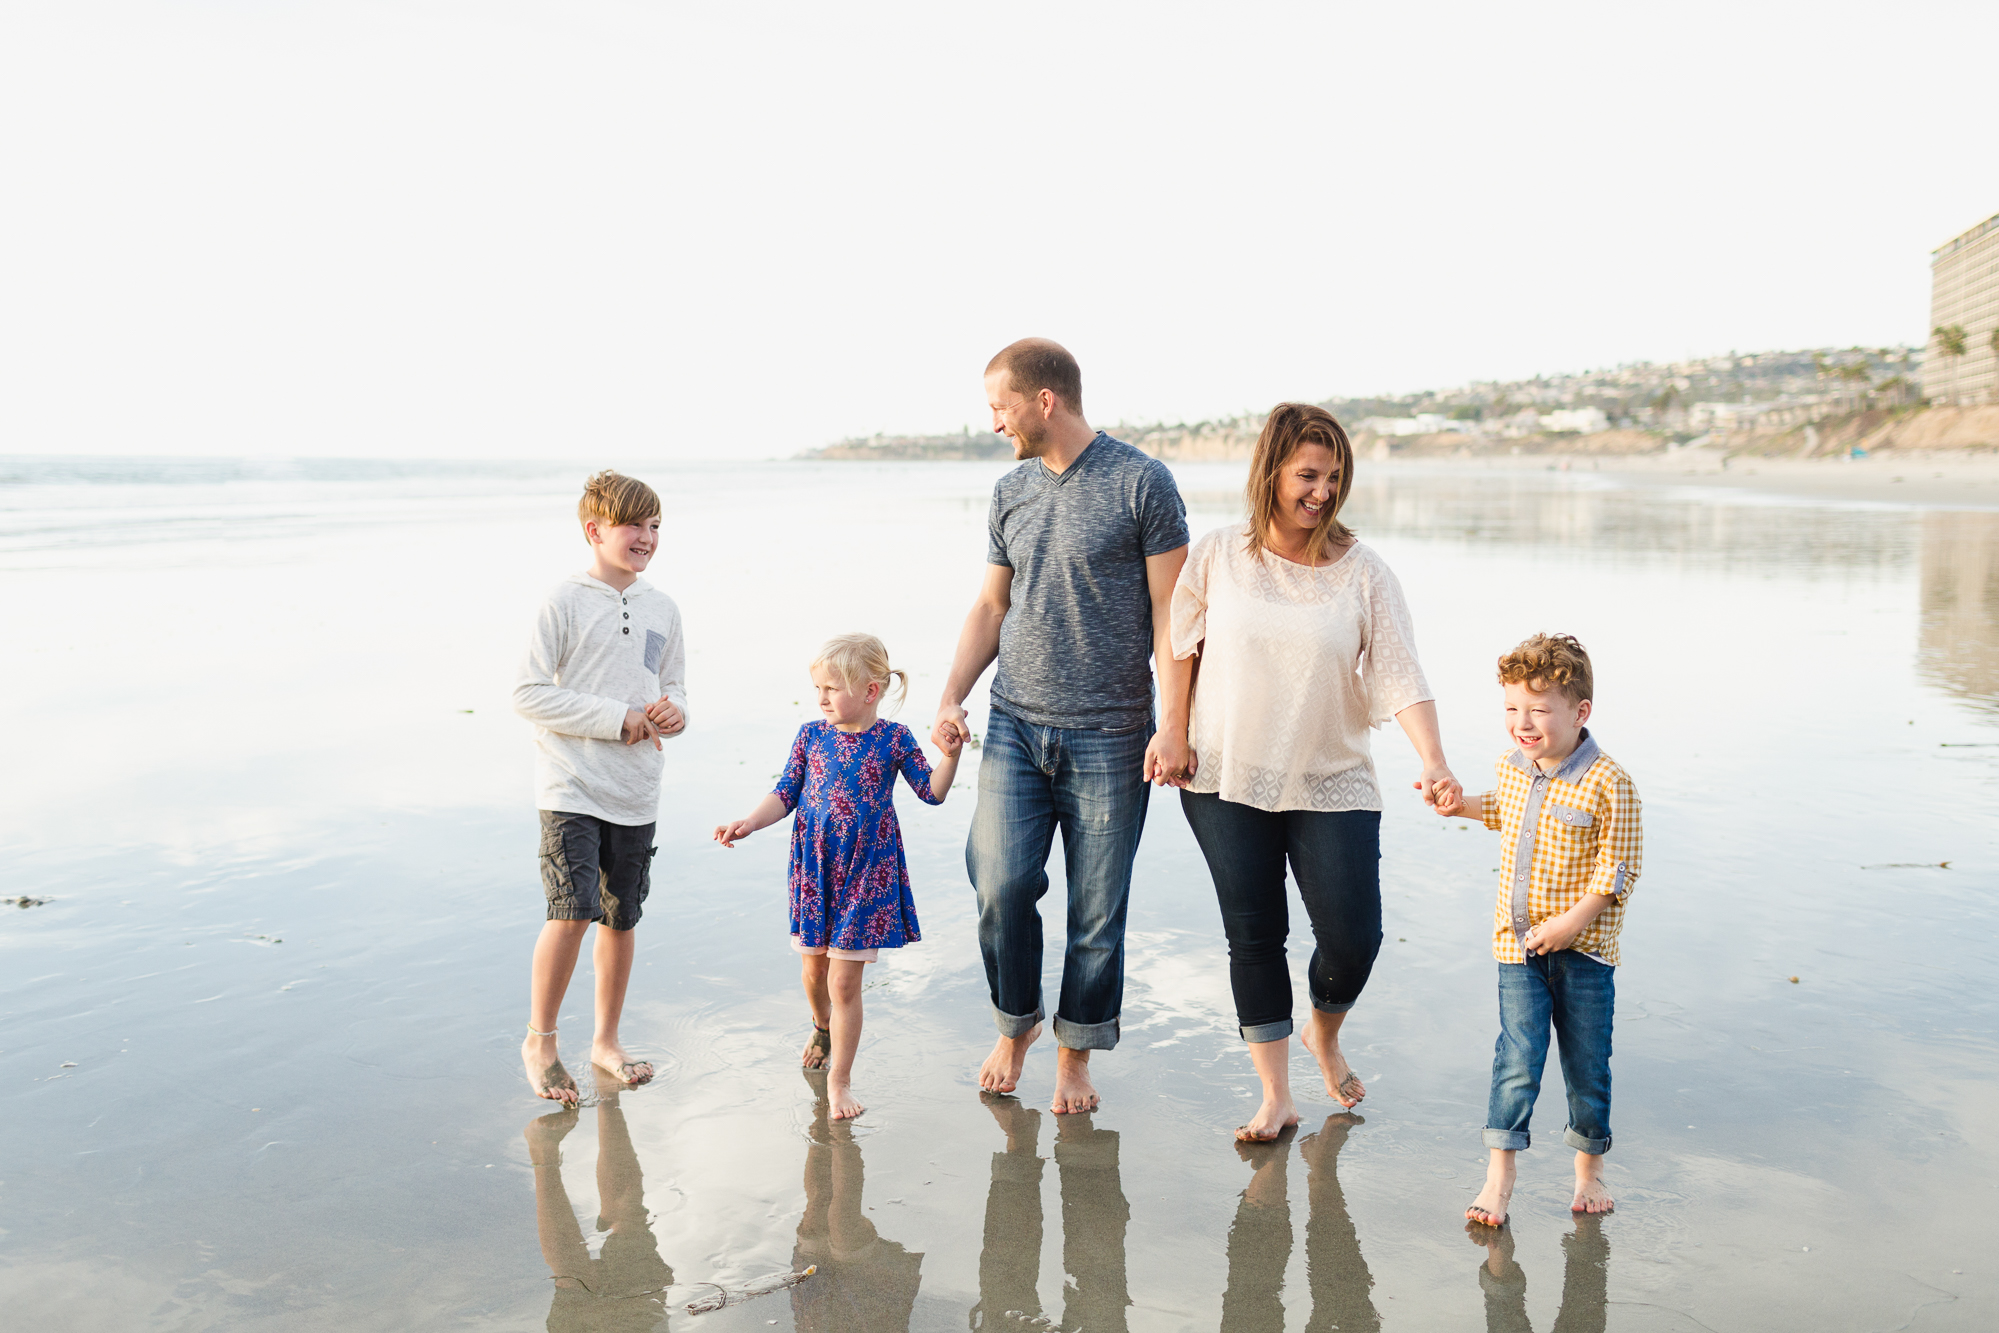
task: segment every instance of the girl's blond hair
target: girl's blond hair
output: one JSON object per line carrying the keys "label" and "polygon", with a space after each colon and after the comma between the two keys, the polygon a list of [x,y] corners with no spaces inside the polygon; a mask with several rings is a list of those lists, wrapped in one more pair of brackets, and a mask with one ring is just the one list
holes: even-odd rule
{"label": "girl's blond hair", "polygon": [[892,667],[885,645],[876,636],[860,633],[849,633],[835,636],[824,644],[809,664],[811,668],[823,666],[850,691],[864,690],[869,683],[881,683],[883,702],[887,698],[891,677],[897,681],[897,705],[907,697],[908,674]]}

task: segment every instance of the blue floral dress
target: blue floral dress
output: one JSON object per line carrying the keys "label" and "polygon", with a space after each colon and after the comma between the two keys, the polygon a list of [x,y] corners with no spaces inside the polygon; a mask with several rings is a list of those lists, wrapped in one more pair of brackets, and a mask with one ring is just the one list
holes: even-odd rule
{"label": "blue floral dress", "polygon": [[901,724],[880,720],[864,732],[844,733],[822,720],[801,727],[775,793],[794,814],[789,877],[791,931],[802,947],[856,950],[897,947],[921,939],[893,797],[895,775],[900,772],[923,802],[940,804],[931,787],[931,768],[913,733]]}

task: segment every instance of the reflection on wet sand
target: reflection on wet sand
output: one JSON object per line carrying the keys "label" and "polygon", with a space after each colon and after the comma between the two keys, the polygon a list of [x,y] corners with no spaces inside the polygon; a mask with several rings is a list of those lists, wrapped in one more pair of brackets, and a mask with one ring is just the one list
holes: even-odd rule
{"label": "reflection on wet sand", "polygon": [[1988,709],[1999,710],[1999,515],[1975,512],[1925,514],[1922,521],[1919,671],[1926,680]]}
{"label": "reflection on wet sand", "polygon": [[799,1224],[793,1263],[797,1271],[817,1264],[817,1273],[791,1290],[794,1327],[807,1333],[907,1333],[920,1282],[921,1253],[910,1253],[901,1244],[881,1238],[863,1209],[864,1167],[852,1120],[831,1121],[823,1071],[804,1071],[817,1096],[804,1172],[805,1208]]}
{"label": "reflection on wet sand", "polygon": [[[1598,1216],[1576,1215],[1574,1231],[1563,1238],[1565,1269],[1561,1304],[1553,1325],[1553,1333],[1602,1333],[1606,1326],[1608,1242]],[[1534,1333],[1525,1308],[1526,1276],[1514,1260],[1513,1227],[1493,1228],[1473,1223],[1467,1226],[1467,1235],[1489,1252],[1486,1261],[1479,1266],[1478,1279],[1484,1293],[1487,1333]]]}
{"label": "reflection on wet sand", "polygon": [[593,1259],[562,1180],[560,1143],[579,1121],[581,1112],[572,1109],[538,1117],[524,1130],[534,1171],[537,1224],[541,1248],[556,1287],[547,1322],[550,1333],[611,1333],[665,1328],[667,1290],[674,1282],[672,1270],[662,1259],[645,1211],[642,1173],[617,1096],[617,1085],[601,1077],[597,1106],[598,1155],[596,1167],[600,1228],[607,1232],[598,1257]]}
{"label": "reflection on wet sand", "polygon": [[[1255,1169],[1248,1187],[1244,1190],[1227,1244],[1228,1284],[1223,1297],[1221,1328],[1225,1333],[1278,1333],[1286,1326],[1281,1292],[1294,1241],[1287,1178],[1294,1128],[1265,1144],[1237,1143],[1238,1154]],[[1375,1333],[1381,1320],[1371,1301],[1372,1280],[1337,1177],[1337,1156],[1351,1129],[1366,1122],[1357,1115],[1338,1113],[1328,1117],[1321,1129],[1298,1143],[1299,1156],[1307,1163],[1309,1210],[1306,1231],[1308,1287],[1312,1306],[1307,1333]]]}
{"label": "reflection on wet sand", "polygon": [[[1118,1133],[1095,1128],[1089,1114],[1057,1116],[1054,1156],[1058,1172],[1063,1233],[1064,1307],[1053,1327],[1085,1333],[1122,1333],[1127,1327],[1126,1235],[1131,1211],[1121,1186]],[[993,1155],[979,1271],[980,1300],[971,1313],[970,1328],[983,1331],[1046,1327],[1038,1289],[1043,1232],[1041,1189],[1044,1160],[1037,1154],[1041,1113],[1014,1098],[984,1094],[983,1099],[1006,1135],[1006,1147]]]}

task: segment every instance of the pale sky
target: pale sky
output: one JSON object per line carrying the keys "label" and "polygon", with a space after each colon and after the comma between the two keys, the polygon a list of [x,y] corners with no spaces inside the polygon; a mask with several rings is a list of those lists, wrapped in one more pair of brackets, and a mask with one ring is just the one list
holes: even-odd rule
{"label": "pale sky", "polygon": [[983,364],[1016,336],[1054,336],[1080,356],[1091,420],[1198,420],[1295,398],[1391,392],[1740,349],[1923,341],[1930,249],[1999,209],[1999,138],[1991,103],[1999,5],[1980,3],[1583,5],[1343,4],[672,5],[628,3],[0,0],[0,453],[767,458],[850,435],[984,428]]}

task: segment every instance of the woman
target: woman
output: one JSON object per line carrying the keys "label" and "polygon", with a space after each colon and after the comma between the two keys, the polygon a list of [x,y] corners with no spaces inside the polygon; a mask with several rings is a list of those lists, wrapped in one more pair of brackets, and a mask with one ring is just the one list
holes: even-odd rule
{"label": "woman", "polygon": [[[1191,743],[1174,736],[1147,777],[1182,787],[1183,809],[1212,871],[1229,945],[1231,979],[1241,1032],[1263,1086],[1263,1106],[1236,1134],[1245,1141],[1270,1140],[1299,1119],[1287,1081],[1293,991],[1284,950],[1288,925],[1286,862],[1298,883],[1316,944],[1308,975],[1313,1009],[1301,1037],[1320,1065],[1328,1095],[1350,1109],[1366,1091],[1341,1051],[1340,1030],[1367,980],[1381,941],[1379,858],[1380,791],[1369,752],[1368,729],[1395,717],[1420,755],[1425,801],[1462,790],[1444,760],[1434,702],[1416,657],[1409,614],[1395,575],[1338,518],[1352,485],[1353,453],[1344,429],[1321,407],[1286,403],[1272,410],[1258,441],[1247,484],[1249,523],[1210,532],[1193,544],[1173,595],[1171,634],[1175,658],[1197,657],[1191,679]],[[1164,718],[1189,718],[1188,700],[1163,701]]]}

